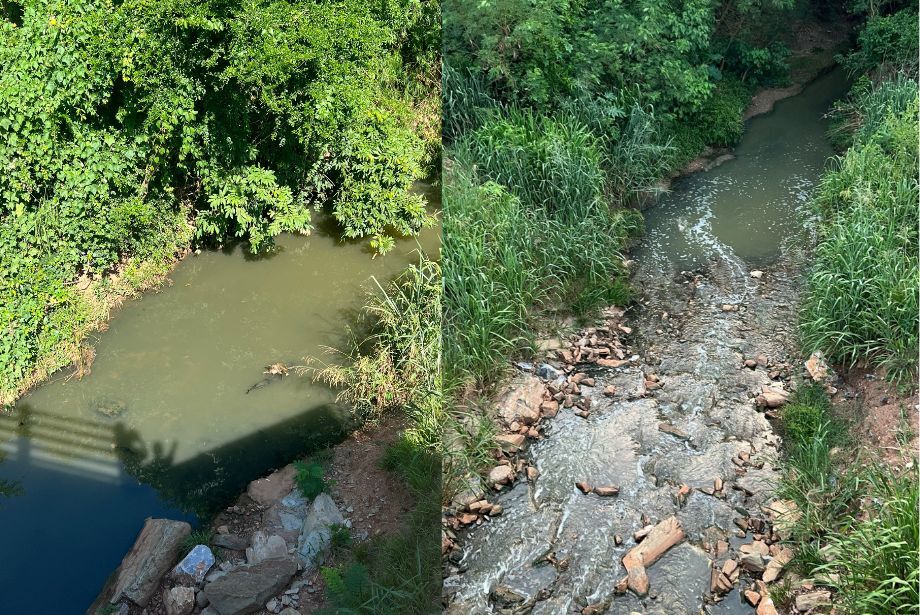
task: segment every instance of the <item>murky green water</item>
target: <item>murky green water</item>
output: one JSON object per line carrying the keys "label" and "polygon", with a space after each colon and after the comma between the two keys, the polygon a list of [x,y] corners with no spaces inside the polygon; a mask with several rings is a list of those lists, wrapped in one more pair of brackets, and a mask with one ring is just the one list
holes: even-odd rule
{"label": "murky green water", "polygon": [[[0,565],[0,612],[5,613],[82,613],[118,563],[148,515],[193,519],[230,499],[249,481],[309,449],[341,438],[345,410],[335,405],[332,391],[301,376],[269,377],[262,371],[275,361],[298,366],[307,357],[332,360],[323,348],[346,346],[346,331],[363,303],[372,275],[384,282],[417,259],[416,249],[437,254],[439,229],[428,230],[417,240],[402,241],[389,256],[373,258],[363,243],[341,243],[327,222],[308,237],[283,236],[272,255],[254,259],[240,246],[189,257],[171,273],[169,285],[123,307],[95,342],[97,354],[91,374],[78,381],[63,373],[19,401],[12,416],[0,417],[0,479],[17,482],[23,494],[0,501],[0,524],[15,531],[5,532]],[[48,567],[55,568],[55,604],[37,605],[35,598],[46,584]]]}
{"label": "murky green water", "polygon": [[696,173],[675,182],[672,191],[646,212],[647,236],[638,257],[652,253],[665,254],[674,262],[690,269],[715,258],[738,258],[751,265],[770,263],[786,247],[793,247],[807,240],[811,231],[807,197],[833,152],[824,135],[829,125],[822,119],[833,102],[844,95],[848,86],[844,70],[836,69],[807,86],[803,94],[778,102],[772,112],[748,122],[743,140],[734,151],[735,158],[707,172]]}

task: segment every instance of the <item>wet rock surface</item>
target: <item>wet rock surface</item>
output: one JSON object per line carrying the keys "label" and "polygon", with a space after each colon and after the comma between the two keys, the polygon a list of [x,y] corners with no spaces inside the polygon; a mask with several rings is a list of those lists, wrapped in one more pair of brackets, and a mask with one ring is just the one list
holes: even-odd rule
{"label": "wet rock surface", "polygon": [[[529,441],[501,467],[519,469],[516,482],[492,480],[486,501],[504,511],[498,516],[478,515],[469,509],[456,525],[455,542],[447,541],[445,600],[448,613],[623,613],[696,614],[713,610],[729,591],[761,594],[752,583],[768,570],[778,575],[777,546],[764,505],[770,502],[779,438],[769,422],[791,389],[799,255],[789,250],[774,263],[749,266],[726,249],[715,253],[706,265],[687,272],[653,249],[640,254],[632,283],[642,293],[637,307],[627,314],[615,309],[606,310],[603,321],[574,335],[549,362],[560,375],[545,369],[543,404],[559,401],[534,429],[519,419],[530,414],[518,405],[502,417]],[[637,574],[626,570],[644,543],[665,522],[671,532]],[[741,598],[739,613],[753,613],[755,607]],[[769,598],[757,599],[761,612],[774,608]],[[534,397],[529,375],[514,382],[528,381],[528,398]],[[595,486],[617,487],[600,497]],[[718,576],[731,559],[730,574]]]}

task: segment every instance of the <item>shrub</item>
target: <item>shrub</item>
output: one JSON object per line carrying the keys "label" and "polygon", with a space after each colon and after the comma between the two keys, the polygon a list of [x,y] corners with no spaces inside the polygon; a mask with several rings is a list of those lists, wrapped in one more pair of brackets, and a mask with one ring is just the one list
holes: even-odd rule
{"label": "shrub", "polygon": [[324,478],[324,469],[322,465],[318,463],[310,461],[295,461],[293,464],[297,472],[295,480],[303,495],[308,499],[312,499],[327,490],[328,486]]}
{"label": "shrub", "polygon": [[880,71],[889,77],[897,73],[916,79],[919,48],[918,43],[918,18],[916,6],[910,8],[906,8],[886,16],[875,15],[869,18],[858,36],[858,49],[842,59],[843,65],[853,73],[862,74],[872,71]]}

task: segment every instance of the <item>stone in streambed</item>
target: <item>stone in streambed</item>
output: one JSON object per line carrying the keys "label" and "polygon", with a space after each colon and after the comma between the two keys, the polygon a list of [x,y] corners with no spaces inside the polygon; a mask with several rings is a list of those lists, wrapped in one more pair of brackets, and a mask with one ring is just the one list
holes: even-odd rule
{"label": "stone in streambed", "polygon": [[264,478],[256,480],[250,483],[247,488],[247,495],[254,501],[263,506],[270,506],[285,497],[293,488],[296,475],[296,470],[291,464],[281,469]]}
{"label": "stone in streambed", "polygon": [[247,563],[254,564],[273,558],[286,557],[288,554],[287,545],[282,537],[275,535],[269,535],[260,530],[254,533],[252,539],[252,546],[246,549],[246,555]]}
{"label": "stone in streambed", "polygon": [[195,592],[192,587],[178,586],[164,592],[164,605],[167,615],[190,615],[195,607]]}
{"label": "stone in streambed", "polygon": [[321,493],[315,498],[310,507],[298,541],[298,552],[305,566],[310,568],[318,564],[331,541],[331,526],[338,525],[344,525],[344,519],[331,497],[325,493]]}
{"label": "stone in streambed", "polygon": [[249,540],[239,535],[227,533],[228,534],[218,534],[213,537],[211,542],[214,546],[222,548],[240,551],[245,551],[249,545]]}

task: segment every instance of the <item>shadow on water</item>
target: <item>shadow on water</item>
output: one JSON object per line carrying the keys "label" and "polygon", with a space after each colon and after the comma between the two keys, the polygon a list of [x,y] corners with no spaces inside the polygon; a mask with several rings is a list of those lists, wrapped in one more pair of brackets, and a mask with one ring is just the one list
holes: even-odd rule
{"label": "shadow on water", "polygon": [[[132,543],[145,518],[163,516],[195,523],[231,503],[251,479],[311,452],[338,442],[344,437],[343,410],[333,405],[313,408],[176,464],[175,445],[144,441],[139,432],[117,419],[84,420],[35,409],[23,403],[10,415],[0,416],[0,449],[3,453],[2,473],[22,477],[22,481],[9,481],[16,497],[0,500],[0,519],[4,520],[4,556],[0,562],[0,613],[62,614],[83,612]],[[49,603],[19,589],[33,584],[36,574],[44,579],[46,572],[22,563],[33,558],[36,543],[57,545],[54,551],[41,557],[42,562],[61,560],[77,568],[54,579],[54,600]],[[16,532],[15,518],[27,508],[31,532]],[[58,503],[57,507],[41,507],[40,500]],[[99,541],[100,531],[117,539]]]}

